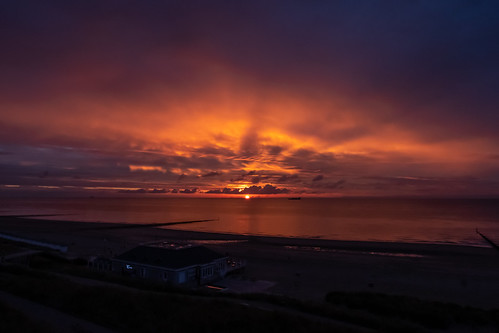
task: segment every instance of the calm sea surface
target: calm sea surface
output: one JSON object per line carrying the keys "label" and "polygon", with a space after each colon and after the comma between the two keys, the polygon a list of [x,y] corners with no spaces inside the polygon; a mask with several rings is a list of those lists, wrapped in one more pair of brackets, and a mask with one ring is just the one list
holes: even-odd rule
{"label": "calm sea surface", "polygon": [[243,234],[332,239],[339,240],[384,241],[463,244],[481,246],[486,244],[475,232],[475,227],[494,240],[499,241],[499,199],[377,199],[353,198],[288,200],[280,198],[246,200],[242,199],[198,198],[103,198],[71,199],[0,199],[0,215],[23,214],[69,214],[64,216],[46,217],[48,219],[134,223],[172,222],[205,219],[214,219],[214,221],[173,226],[176,229]]}

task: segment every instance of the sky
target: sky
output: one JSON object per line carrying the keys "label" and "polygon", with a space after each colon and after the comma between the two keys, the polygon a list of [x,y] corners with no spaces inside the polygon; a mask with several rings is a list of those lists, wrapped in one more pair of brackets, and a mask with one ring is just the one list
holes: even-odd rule
{"label": "sky", "polygon": [[2,0],[0,6],[0,195],[160,195],[228,196],[233,195],[296,196],[499,196],[499,2],[478,0],[338,1],[308,0],[202,1]]}

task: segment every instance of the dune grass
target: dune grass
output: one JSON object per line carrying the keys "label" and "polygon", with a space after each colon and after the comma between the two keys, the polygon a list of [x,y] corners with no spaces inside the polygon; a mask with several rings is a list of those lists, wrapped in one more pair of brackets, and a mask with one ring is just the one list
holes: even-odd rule
{"label": "dune grass", "polygon": [[487,310],[454,304],[422,300],[414,297],[363,292],[356,293],[336,292],[329,292],[326,297],[326,301],[331,304],[345,306],[351,309],[362,310],[376,315],[380,317],[401,319],[410,322],[416,323],[428,328],[435,329],[448,329],[453,326],[462,326],[473,327],[482,326],[495,327],[499,329],[499,310]]}
{"label": "dune grass", "polygon": [[[258,332],[264,324],[267,331],[274,332],[341,332],[349,330],[323,322],[319,323],[289,314],[290,311],[264,311],[238,304],[250,301],[272,304],[285,310],[290,310],[352,324],[352,330],[366,328],[386,332],[404,332],[443,331],[456,328],[472,331],[476,328],[499,329],[499,310],[488,310],[445,303],[426,301],[412,297],[370,293],[329,292],[323,302],[304,301],[282,296],[266,294],[254,294],[236,295],[175,288],[144,280],[127,278],[105,272],[96,272],[59,258],[39,256],[32,259],[32,269],[11,266],[0,268],[0,288],[21,296],[50,306],[122,332],[152,332],[163,330],[170,332]],[[55,275],[51,272],[68,274],[133,288],[129,289],[98,285],[92,286],[79,284]]]}
{"label": "dune grass", "polygon": [[21,332],[44,333],[52,333],[51,329],[43,323],[38,322],[33,320],[23,313],[11,307],[7,304],[0,302],[0,332]]}
{"label": "dune grass", "polygon": [[5,291],[60,310],[120,332],[261,332],[263,327],[266,332],[355,332],[355,330],[346,330],[327,323],[321,323],[275,311],[265,311],[218,299],[189,297],[184,295],[136,290],[103,286],[92,286],[79,284],[67,279],[47,273],[18,267],[4,267],[0,267],[0,288]]}

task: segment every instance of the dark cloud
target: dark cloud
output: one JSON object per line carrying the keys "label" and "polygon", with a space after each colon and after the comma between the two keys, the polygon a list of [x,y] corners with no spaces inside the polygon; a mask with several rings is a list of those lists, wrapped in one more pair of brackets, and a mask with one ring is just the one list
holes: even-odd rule
{"label": "dark cloud", "polygon": [[197,192],[198,190],[197,188],[193,188],[191,189],[187,189],[179,190],[178,193],[187,194],[192,194]]}
{"label": "dark cloud", "polygon": [[240,175],[242,176],[239,176],[235,178],[230,179],[231,182],[237,182],[245,180],[245,176],[244,175]]}
{"label": "dark cloud", "polygon": [[[61,147],[48,147],[10,146],[15,153],[7,155],[2,159],[0,179],[0,184],[34,185],[47,186],[51,185],[58,186],[79,186],[83,187],[108,186],[112,188],[120,187],[131,188],[150,188],[154,186],[170,187],[180,182],[188,186],[194,185],[195,177],[170,172],[166,169],[171,167],[163,160],[155,161],[159,155],[132,151],[125,154],[108,153],[104,151],[90,151]],[[206,170],[205,175],[210,175],[210,171]],[[186,165],[183,170],[190,170]]]}
{"label": "dark cloud", "polygon": [[258,176],[254,176],[250,178],[251,183],[256,184],[260,183],[262,179],[262,178]]}
{"label": "dark cloud", "polygon": [[316,176],[311,180],[315,182],[316,181],[320,181],[324,179],[324,176],[322,175],[318,175]]}
{"label": "dark cloud", "polygon": [[234,182],[243,181],[249,179],[251,180],[255,178],[256,177],[251,177],[257,175],[257,172],[254,170],[248,172],[238,176],[238,177],[232,179],[230,180]]}
{"label": "dark cloud", "polygon": [[373,130],[361,122],[353,126],[349,126],[345,128],[341,124],[336,127],[334,118],[338,116],[332,113],[324,115],[327,118],[331,118],[331,121],[325,121],[325,119],[311,119],[306,123],[298,123],[292,124],[288,129],[294,133],[309,136],[319,137],[325,140],[339,144],[366,137],[373,134]]}
{"label": "dark cloud", "polygon": [[254,184],[258,184],[258,183],[266,181],[272,178],[273,177],[273,173],[268,173],[264,171],[250,171],[244,174],[243,174],[231,179],[231,182],[248,182],[248,181]]}
{"label": "dark cloud", "polygon": [[[355,185],[351,186],[351,188],[347,186],[346,187],[347,181],[346,179],[340,179],[340,180],[333,182],[329,182],[323,181],[319,182],[315,182],[310,185],[310,189],[313,190],[319,190],[327,192],[333,191],[337,193],[339,189],[340,191],[341,189],[341,193],[355,193],[356,187]],[[353,190],[353,192],[345,192],[345,190]],[[360,192],[355,194],[360,195]],[[352,183],[351,180],[350,183]]]}
{"label": "dark cloud", "polygon": [[221,189],[217,189],[209,190],[205,193],[212,194],[241,194],[239,189],[236,189],[225,188]]}
{"label": "dark cloud", "polygon": [[284,175],[280,176],[277,180],[277,182],[282,183],[291,182],[295,182],[299,181],[299,176],[297,174],[293,174],[291,175]]}
{"label": "dark cloud", "polygon": [[145,189],[136,189],[134,190],[129,189],[125,190],[119,190],[118,193],[135,194],[144,194],[149,192]]}
{"label": "dark cloud", "polygon": [[201,148],[195,149],[195,152],[204,155],[211,155],[218,156],[231,157],[236,155],[232,150],[224,147],[212,146],[206,146]]}
{"label": "dark cloud", "polygon": [[249,194],[258,195],[284,194],[291,192],[285,188],[278,188],[272,185],[268,184],[264,186],[258,186],[254,185],[243,189],[242,190],[238,189],[233,189],[227,188],[210,190],[205,193],[211,194],[240,194],[245,195]]}
{"label": "dark cloud", "polygon": [[202,175],[202,177],[212,177],[221,175],[221,173],[220,172],[212,171],[210,172],[209,172],[205,174]]}
{"label": "dark cloud", "polygon": [[269,194],[282,194],[289,193],[289,190],[285,188],[278,188],[272,185],[268,184],[263,187],[259,186],[252,185],[254,186],[247,187],[240,191],[241,194],[262,194],[260,195]]}
{"label": "dark cloud", "polygon": [[223,160],[221,158],[200,156],[201,155],[184,156],[166,155],[156,161],[162,166],[166,165],[171,168],[192,169],[220,169],[229,168],[233,167],[231,161]]}
{"label": "dark cloud", "polygon": [[287,156],[283,159],[283,163],[288,166],[293,168],[298,169],[305,171],[316,172],[326,172],[331,171],[338,168],[338,162],[337,162],[334,154],[330,153],[320,153],[307,149],[298,149]]}
{"label": "dark cloud", "polygon": [[347,181],[343,179],[336,182],[327,184],[326,187],[330,189],[335,189],[342,188],[343,186],[346,182]]}
{"label": "dark cloud", "polygon": [[265,148],[270,155],[279,155],[284,149],[283,147],[279,146],[271,145],[267,145],[269,146],[265,146]]}
{"label": "dark cloud", "polygon": [[240,154],[244,157],[252,157],[257,155],[260,153],[260,149],[261,147],[259,141],[258,133],[256,129],[252,128],[251,128],[247,130],[247,132],[241,137],[240,148]]}
{"label": "dark cloud", "polygon": [[147,192],[149,193],[158,194],[169,193],[170,191],[166,189],[154,189]]}

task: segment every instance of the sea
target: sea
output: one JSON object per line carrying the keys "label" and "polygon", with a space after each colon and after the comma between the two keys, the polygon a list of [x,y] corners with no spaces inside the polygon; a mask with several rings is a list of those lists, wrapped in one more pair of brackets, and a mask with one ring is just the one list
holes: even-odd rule
{"label": "sea", "polygon": [[36,218],[93,222],[132,223],[162,223],[206,220],[202,222],[172,225],[168,228],[186,230],[248,235],[327,239],[336,240],[449,244],[478,246],[489,246],[476,232],[477,229],[491,239],[499,242],[499,199],[374,198],[301,198],[301,200],[289,200],[285,198],[254,198],[247,200],[243,198],[175,198],[171,197],[117,198],[93,198],[16,198],[0,199],[0,215],[45,215]]}

